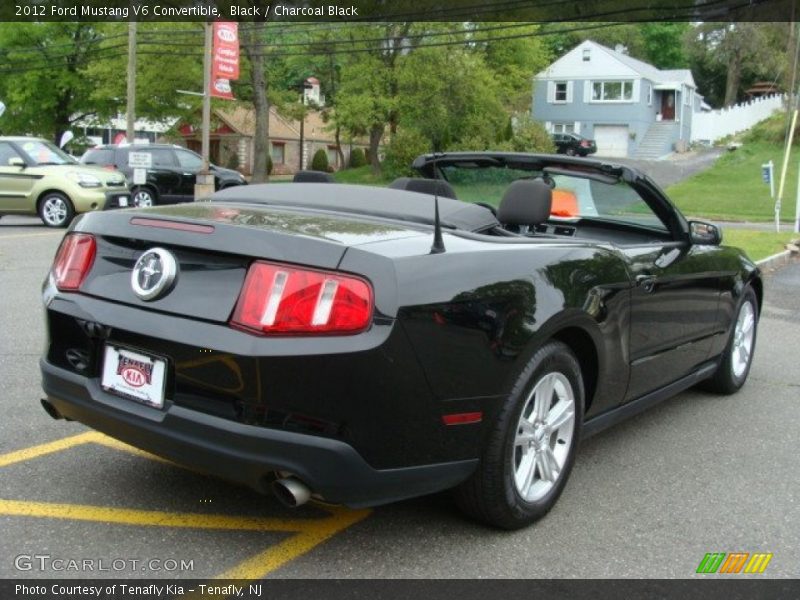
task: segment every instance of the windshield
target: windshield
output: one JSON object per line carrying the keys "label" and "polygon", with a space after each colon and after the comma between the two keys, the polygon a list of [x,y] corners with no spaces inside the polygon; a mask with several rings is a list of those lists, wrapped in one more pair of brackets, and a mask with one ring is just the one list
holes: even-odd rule
{"label": "windshield", "polygon": [[513,168],[500,165],[487,166],[474,163],[463,163],[443,166],[441,172],[454,189],[458,199],[469,202],[483,202],[498,207],[506,190],[514,180],[542,178],[553,188],[551,218],[556,220],[599,219],[646,226],[664,231],[669,230],[634,188],[622,181],[608,182],[571,175],[548,173],[544,170]]}
{"label": "windshield", "polygon": [[27,140],[19,144],[31,162],[35,165],[52,165],[75,164],[77,161],[52,143],[39,140]]}

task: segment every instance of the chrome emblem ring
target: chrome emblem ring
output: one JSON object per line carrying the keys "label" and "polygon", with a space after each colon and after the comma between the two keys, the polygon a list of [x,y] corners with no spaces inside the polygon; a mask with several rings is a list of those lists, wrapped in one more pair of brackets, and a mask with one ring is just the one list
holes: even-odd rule
{"label": "chrome emblem ring", "polygon": [[152,248],[141,255],[135,264],[131,276],[131,286],[136,296],[145,301],[155,300],[170,290],[177,275],[178,266],[174,256],[168,251],[162,248]]}

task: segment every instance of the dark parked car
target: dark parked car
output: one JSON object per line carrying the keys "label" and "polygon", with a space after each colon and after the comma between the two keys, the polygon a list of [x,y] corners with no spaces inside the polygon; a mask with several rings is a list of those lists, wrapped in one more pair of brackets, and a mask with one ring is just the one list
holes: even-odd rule
{"label": "dark parked car", "polygon": [[[712,224],[686,220],[648,176],[631,168],[578,158],[485,152],[422,156],[413,163],[423,178],[399,180],[390,188],[314,183],[237,187],[217,192],[210,203],[89,214],[74,224],[62,243],[43,291],[48,341],[41,362],[46,411],[53,417],[72,419],[171,460],[275,494],[290,506],[313,498],[354,506],[370,506],[455,487],[456,501],[468,514],[500,528],[520,528],[547,513],[566,485],[580,440],[696,384],[727,395],[745,384],[752,360],[763,290],[759,269],[738,249],[721,245],[721,232]],[[572,196],[570,213],[551,214],[553,192]],[[673,460],[692,449],[675,446]],[[486,206],[460,201],[457,197],[486,201]]]}
{"label": "dark parked car", "polygon": [[559,154],[566,154],[570,156],[585,156],[597,152],[597,147],[594,140],[585,138],[575,133],[558,133],[551,136]]}
{"label": "dark parked car", "polygon": [[[124,173],[131,186],[132,201],[135,206],[146,207],[158,204],[170,204],[193,201],[196,176],[202,166],[202,159],[200,155],[182,147],[164,144],[150,144],[146,145],[114,145],[98,146],[87,151],[81,158],[81,164],[98,165],[117,169]],[[238,171],[216,166],[212,164],[210,169],[214,176],[216,190],[248,183]],[[147,169],[145,184],[134,184],[133,168],[129,166],[129,156],[131,152],[150,154],[152,167]]]}

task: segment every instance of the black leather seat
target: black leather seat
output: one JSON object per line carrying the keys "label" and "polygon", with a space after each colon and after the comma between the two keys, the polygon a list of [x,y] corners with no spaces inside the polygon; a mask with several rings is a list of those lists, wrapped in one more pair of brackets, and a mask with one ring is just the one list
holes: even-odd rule
{"label": "black leather seat", "polygon": [[447,181],[439,179],[412,178],[408,177],[402,177],[394,180],[387,186],[390,188],[432,195],[454,199],[457,199],[455,191]]}
{"label": "black leather seat", "polygon": [[540,179],[515,181],[506,189],[497,211],[497,218],[500,223],[510,229],[526,234],[529,228],[544,222],[550,217],[552,205],[552,190],[549,185]]}

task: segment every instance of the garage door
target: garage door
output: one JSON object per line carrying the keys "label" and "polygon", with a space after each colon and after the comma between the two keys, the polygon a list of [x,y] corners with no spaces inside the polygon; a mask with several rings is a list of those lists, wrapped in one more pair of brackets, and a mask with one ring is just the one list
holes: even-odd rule
{"label": "garage door", "polygon": [[628,154],[628,136],[629,130],[627,126],[613,125],[596,125],[594,128],[594,137],[597,144],[597,156],[618,157],[626,157]]}

